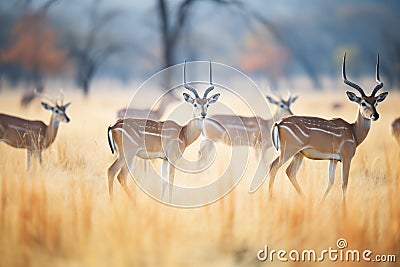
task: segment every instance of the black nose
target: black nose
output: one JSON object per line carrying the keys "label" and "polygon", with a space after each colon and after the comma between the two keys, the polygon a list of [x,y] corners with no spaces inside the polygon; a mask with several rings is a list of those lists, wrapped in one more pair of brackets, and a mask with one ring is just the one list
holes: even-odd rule
{"label": "black nose", "polygon": [[65,117],[65,122],[69,123],[68,122],[71,120],[67,117]]}
{"label": "black nose", "polygon": [[202,118],[205,118],[206,117],[206,113],[202,112],[201,115]]}
{"label": "black nose", "polygon": [[374,122],[375,121],[379,119],[379,115],[380,114],[376,113],[372,115],[371,118]]}

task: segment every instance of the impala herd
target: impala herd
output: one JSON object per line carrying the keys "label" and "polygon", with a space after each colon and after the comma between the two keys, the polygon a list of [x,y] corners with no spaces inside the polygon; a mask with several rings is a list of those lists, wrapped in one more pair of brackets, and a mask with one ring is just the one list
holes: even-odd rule
{"label": "impala herd", "polygon": [[[207,116],[208,107],[219,99],[219,93],[208,96],[214,88],[212,80],[212,66],[210,61],[209,68],[209,86],[201,97],[197,90],[186,81],[186,60],[183,69],[184,88],[194,95],[183,93],[184,100],[193,106],[193,118],[183,126],[171,120],[161,121],[161,117],[170,103],[177,99],[168,95],[154,110],[125,108],[117,111],[118,120],[108,128],[108,140],[112,154],[117,153],[117,157],[108,169],[108,183],[110,199],[113,199],[113,184],[115,176],[129,197],[135,199],[127,186],[126,179],[135,157],[146,159],[162,159],[161,172],[161,198],[164,199],[166,190],[168,199],[171,202],[176,162],[181,158],[186,148],[200,137],[232,146],[246,146],[253,147],[257,153],[261,155],[261,163],[268,167],[267,150],[273,147],[281,153],[271,164],[264,176],[269,176],[269,191],[271,195],[277,170],[291,159],[285,173],[299,195],[304,196],[296,177],[304,157],[314,160],[329,160],[328,175],[328,183],[322,199],[326,198],[334,182],[336,166],[339,161],[341,166],[343,201],[345,203],[350,166],[357,148],[367,136],[371,126],[371,121],[375,121],[380,117],[375,107],[387,97],[387,92],[376,95],[383,86],[379,76],[379,54],[376,63],[376,85],[369,97],[360,86],[346,79],[346,54],[343,55],[342,77],[345,84],[355,89],[359,95],[349,91],[345,92],[349,100],[359,105],[355,122],[350,123],[340,118],[329,120],[317,117],[295,116],[290,109],[290,105],[298,98],[290,96],[286,101],[280,97],[278,101],[267,95],[267,101],[278,107],[272,118],[268,120],[258,117],[248,117],[228,115],[219,115]],[[71,103],[64,104],[64,97],[61,91],[60,98],[54,99],[41,95],[51,100],[51,104],[42,102],[43,107],[52,112],[49,126],[40,121],[32,121],[0,113],[0,140],[16,148],[23,148],[27,150],[27,169],[29,169],[31,156],[36,156],[41,164],[41,152],[52,144],[56,137],[60,122],[70,122],[66,110]],[[400,145],[400,117],[392,123],[392,134]],[[210,149],[202,143],[199,153],[206,154]],[[262,182],[251,186],[249,192],[255,192]]]}

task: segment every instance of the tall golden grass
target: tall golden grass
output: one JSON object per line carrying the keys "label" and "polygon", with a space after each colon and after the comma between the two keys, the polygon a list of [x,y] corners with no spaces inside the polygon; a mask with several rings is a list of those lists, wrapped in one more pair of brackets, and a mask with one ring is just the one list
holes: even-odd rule
{"label": "tall golden grass", "polygon": [[[265,185],[253,195],[246,193],[252,176],[249,170],[238,186],[224,198],[211,205],[195,209],[179,209],[160,204],[141,191],[130,178],[129,186],[136,196],[136,202],[132,204],[116,181],[114,185],[116,197],[112,203],[108,197],[106,171],[114,157],[108,148],[106,132],[107,126],[113,122],[116,110],[125,105],[126,91],[112,94],[99,93],[86,100],[76,93],[67,93],[72,102],[68,115],[72,118],[70,124],[62,124],[55,142],[43,155],[43,163],[40,167],[34,159],[31,171],[25,172],[25,151],[12,148],[0,142],[0,266],[245,266],[278,265],[285,266],[332,265],[331,261],[315,263],[272,262],[258,262],[256,253],[266,245],[272,249],[311,249],[320,250],[335,247],[337,239],[346,238],[349,249],[370,249],[375,254],[395,254],[400,262],[400,149],[390,135],[389,124],[398,114],[399,95],[391,93],[386,101],[379,105],[380,119],[374,123],[367,139],[358,149],[351,167],[346,214],[342,210],[339,166],[334,187],[324,204],[319,203],[327,182],[327,162],[314,162],[306,160],[297,176],[307,198],[302,200],[293,189],[282,171],[278,172],[272,200],[268,198]],[[298,101],[293,107],[294,113],[334,117],[342,117],[350,121],[354,120],[357,106],[347,101],[344,92],[330,95],[326,93],[301,95]],[[0,112],[18,115],[26,118],[48,120],[50,114],[37,103],[25,110],[18,108],[19,95],[2,92],[0,99]],[[342,101],[344,105],[339,111],[329,108],[336,101]],[[368,263],[372,266],[397,266],[396,263]],[[139,166],[135,174],[145,179],[146,175]],[[186,175],[177,171],[177,180],[184,180]],[[223,165],[223,158],[219,157],[215,163],[217,167]],[[338,262],[337,266],[350,265],[355,263]],[[250,169],[255,168],[250,161]]]}

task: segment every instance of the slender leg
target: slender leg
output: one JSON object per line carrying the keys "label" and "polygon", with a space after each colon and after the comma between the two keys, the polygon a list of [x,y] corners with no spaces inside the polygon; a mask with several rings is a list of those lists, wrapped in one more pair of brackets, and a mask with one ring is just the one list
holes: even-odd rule
{"label": "slender leg", "polygon": [[42,162],[42,155],[40,149],[37,153],[39,154],[37,155],[39,160],[39,163],[41,166]]}
{"label": "slender leg", "polygon": [[350,169],[351,159],[343,159],[342,162],[342,184],[343,202],[343,206],[345,206],[346,200],[346,191],[348,183],[349,171]]}
{"label": "slender leg", "polygon": [[125,165],[123,165],[121,170],[118,175],[117,178],[125,192],[126,192],[129,198],[133,201],[134,201],[134,199],[133,195],[130,191],[126,183],[128,174],[129,172],[128,167]]}
{"label": "slender leg", "polygon": [[116,174],[120,170],[124,163],[124,160],[118,156],[108,169],[108,180],[109,194],[111,201],[113,198],[113,181]]}
{"label": "slender leg", "polygon": [[163,201],[164,197],[165,191],[168,181],[168,165],[169,163],[167,159],[163,159],[161,169],[162,174],[161,181],[161,198]]}
{"label": "slender leg", "polygon": [[301,166],[304,156],[301,154],[296,154],[293,158],[292,162],[290,164],[286,170],[286,174],[288,175],[290,181],[296,190],[298,194],[302,197],[304,197],[304,194],[301,189],[296,178],[296,175],[298,171]]}
{"label": "slender leg", "polygon": [[272,162],[271,167],[270,165],[269,175],[270,173],[269,190],[270,196],[272,196],[272,191],[275,178],[277,172],[279,168],[287,162],[290,158],[298,153],[298,150],[294,150],[292,149],[290,150],[282,151],[280,156]]}
{"label": "slender leg", "polygon": [[215,146],[212,140],[210,139],[203,139],[200,144],[200,148],[198,154],[197,166],[199,170],[203,168],[212,161],[212,156],[215,155]]}
{"label": "slender leg", "polygon": [[260,148],[255,148],[256,153],[259,160],[257,169],[256,170],[252,180],[250,184],[249,192],[254,193],[264,182],[268,176],[268,166],[270,166],[270,164],[273,158],[274,154],[274,149],[266,144],[262,144]]}
{"label": "slender leg", "polygon": [[169,173],[168,188],[168,192],[169,202],[173,201],[172,200],[172,193],[174,182],[175,171],[175,167],[171,164],[168,164]]}
{"label": "slender leg", "polygon": [[26,166],[26,170],[29,171],[30,166],[30,162],[32,154],[32,151],[28,149],[27,152],[27,159]]}
{"label": "slender leg", "polygon": [[324,201],[332,186],[334,182],[336,169],[337,163],[337,161],[335,160],[331,160],[329,161],[328,174],[328,182],[327,187],[323,196],[322,201]]}

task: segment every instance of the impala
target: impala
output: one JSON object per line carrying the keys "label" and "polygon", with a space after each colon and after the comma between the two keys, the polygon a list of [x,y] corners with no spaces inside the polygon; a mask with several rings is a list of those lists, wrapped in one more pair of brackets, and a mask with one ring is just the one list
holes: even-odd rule
{"label": "impala", "polygon": [[60,104],[57,103],[58,99],[54,100],[44,95],[43,96],[51,101],[55,105],[51,105],[44,102],[41,103],[44,108],[52,112],[49,125],[47,125],[41,121],[35,121],[27,120],[17,117],[4,114],[0,114],[0,141],[3,141],[12,147],[27,149],[27,170],[29,169],[31,157],[33,153],[39,160],[41,165],[42,161],[41,152],[50,146],[55,141],[59,126],[59,122],[64,122],[68,123],[70,120],[66,114],[66,110],[71,103],[63,104],[64,98],[63,94],[61,94],[61,99]]}
{"label": "impala", "polygon": [[[266,155],[269,148],[272,148],[272,142],[270,136],[270,130],[274,122],[274,121],[293,114],[290,108],[291,104],[295,102],[297,98],[289,96],[288,100],[284,100],[280,97],[278,101],[267,95],[267,100],[272,104],[278,106],[272,118],[267,120],[259,117],[247,117],[231,115],[215,115],[204,121],[203,136],[215,142],[221,142],[233,146],[246,146],[253,147],[256,151],[257,155],[261,154],[262,162],[268,166]],[[202,143],[200,149],[200,153],[205,155],[211,149],[207,146],[212,143]],[[254,184],[259,182],[254,180],[250,191],[254,191]]]}
{"label": "impala", "polygon": [[269,190],[271,195],[275,176],[279,168],[286,162],[293,157],[292,161],[286,170],[286,173],[297,192],[302,196],[304,195],[296,179],[296,174],[301,164],[304,157],[314,160],[329,160],[328,183],[323,198],[324,201],[332,186],[334,181],[336,166],[339,161],[342,165],[342,183],[343,203],[345,203],[346,197],[346,190],[348,183],[349,171],[352,159],[355,154],[357,148],[365,139],[370,129],[371,121],[375,121],[380,117],[376,109],[377,105],[385,99],[388,93],[384,92],[377,96],[374,95],[384,86],[379,77],[379,55],[377,56],[376,71],[376,80],[377,84],[369,97],[359,85],[347,80],[345,70],[345,63],[346,55],[344,53],[342,69],[342,77],[345,84],[357,90],[361,94],[358,96],[352,92],[347,91],[346,93],[350,101],[357,103],[359,106],[355,123],[349,123],[340,118],[329,120],[316,117],[306,117],[294,116],[284,119],[273,127],[272,134],[273,143],[276,149],[280,151],[280,156],[271,163],[270,170]]}
{"label": "impala", "polygon": [[392,133],[395,139],[400,146],[400,118],[398,118],[394,120],[391,126],[392,128]]}
{"label": "impala", "polygon": [[207,114],[207,109],[209,105],[215,103],[221,94],[215,94],[210,97],[206,97],[214,88],[211,77],[211,61],[210,64],[210,85],[206,90],[202,98],[193,87],[186,83],[186,62],[185,60],[184,71],[184,87],[194,94],[194,98],[187,93],[183,93],[185,101],[193,105],[194,117],[186,125],[182,126],[171,120],[163,121],[158,121],[132,118],[118,119],[117,122],[108,128],[108,141],[113,154],[115,150],[119,154],[108,170],[108,177],[109,193],[111,200],[113,197],[113,182],[115,175],[119,172],[117,178],[123,188],[129,197],[133,200],[133,196],[126,185],[126,178],[131,164],[135,156],[144,159],[162,159],[162,174],[161,197],[162,199],[168,182],[168,196],[170,201],[172,197],[172,187],[174,180],[175,168],[174,164],[182,155],[186,148],[196,140],[201,135],[203,122]]}

